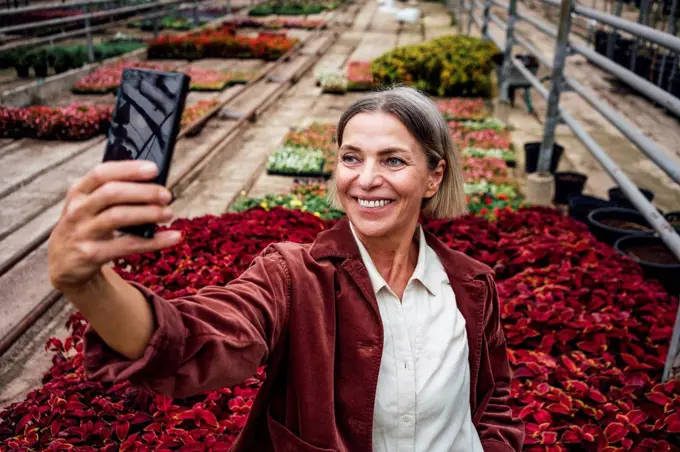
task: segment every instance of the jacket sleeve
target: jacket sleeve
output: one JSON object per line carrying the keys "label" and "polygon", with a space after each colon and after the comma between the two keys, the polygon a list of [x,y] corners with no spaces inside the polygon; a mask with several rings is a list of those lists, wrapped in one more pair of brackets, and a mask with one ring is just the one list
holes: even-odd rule
{"label": "jacket sleeve", "polygon": [[488,355],[495,385],[493,392],[483,413],[477,427],[483,447],[485,452],[518,452],[522,450],[525,433],[524,425],[521,419],[514,417],[508,404],[510,388],[511,373],[508,360],[505,336],[501,325],[499,300],[495,282],[492,276],[489,276],[489,284],[490,288],[487,312],[489,312],[485,329],[485,335],[488,345]]}
{"label": "jacket sleeve", "polygon": [[263,252],[242,275],[225,286],[209,286],[202,289],[195,295],[167,301],[141,285],[133,283],[144,295],[152,307],[155,321],[155,331],[142,357],[136,360],[130,360],[114,351],[89,327],[84,337],[84,366],[89,378],[105,381],[116,381],[128,379],[134,384],[159,393],[177,397],[185,397],[240,383],[257,372],[258,367],[265,363],[281,334],[287,320],[291,282],[285,261],[278,252]]}

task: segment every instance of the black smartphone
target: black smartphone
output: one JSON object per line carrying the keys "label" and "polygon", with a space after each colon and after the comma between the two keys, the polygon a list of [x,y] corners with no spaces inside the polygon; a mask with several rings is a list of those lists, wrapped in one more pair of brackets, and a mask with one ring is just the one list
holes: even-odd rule
{"label": "black smartphone", "polygon": [[[119,160],[149,160],[155,162],[159,169],[159,173],[156,179],[149,182],[166,185],[171,161],[190,84],[190,78],[187,74],[140,69],[123,69],[122,81],[118,89],[115,107],[107,138],[104,161]],[[156,224],[145,224],[123,228],[119,231],[147,238],[153,238],[156,228]]]}

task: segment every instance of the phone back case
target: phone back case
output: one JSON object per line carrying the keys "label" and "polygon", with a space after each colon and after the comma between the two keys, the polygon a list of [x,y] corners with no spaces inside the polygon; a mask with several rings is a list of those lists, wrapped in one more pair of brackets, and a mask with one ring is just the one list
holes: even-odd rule
{"label": "phone back case", "polygon": [[[104,161],[117,160],[149,160],[155,162],[160,170],[154,182],[162,185],[166,184],[173,152],[180,126],[181,118],[189,88],[190,79],[186,74],[137,69],[124,69],[122,76],[122,81],[118,90],[115,109],[108,135]],[[156,225],[143,225],[125,229],[122,231],[146,237],[153,237]]]}

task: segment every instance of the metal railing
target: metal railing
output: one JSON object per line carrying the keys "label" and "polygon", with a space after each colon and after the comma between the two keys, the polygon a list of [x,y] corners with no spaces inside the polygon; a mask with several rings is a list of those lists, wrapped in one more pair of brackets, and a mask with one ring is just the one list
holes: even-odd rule
{"label": "metal railing", "polygon": [[37,5],[21,7],[9,9],[4,9],[0,10],[0,16],[4,16],[15,15],[29,12],[44,11],[58,9],[67,9],[90,6],[110,4],[113,3],[117,3],[121,0],[88,0],[84,1],[71,1],[67,3],[61,2],[39,4]]}
{"label": "metal railing", "polygon": [[[463,32],[462,19],[467,11],[467,33],[471,32],[472,22],[479,26],[483,38],[493,41],[505,54],[499,76],[500,102],[509,103],[509,80],[514,68],[547,100],[547,111],[538,163],[538,172],[543,173],[549,172],[555,138],[555,129],[560,122],[566,124],[622,190],[634,206],[647,220],[674,255],[680,260],[680,236],[572,114],[560,104],[560,94],[566,90],[573,90],[613,125],[676,183],[680,184],[680,166],[658,145],[590,90],[564,73],[566,61],[570,54],[580,54],[592,63],[609,72],[680,117],[680,100],[632,71],[583,45],[570,40],[570,30],[573,18],[580,16],[593,19],[676,52],[680,52],[680,38],[644,25],[576,4],[574,0],[542,0],[547,4],[560,8],[558,29],[526,14],[519,12],[517,6],[518,0],[510,0],[506,3],[499,0],[458,0],[456,5],[450,0],[448,6],[452,13],[458,12],[458,31]],[[555,50],[552,62],[515,31],[515,24],[519,21],[526,22],[555,40]],[[517,45],[522,46],[541,63],[551,70],[550,85],[549,89],[517,58],[513,56],[513,48]],[[673,366],[680,353],[680,312],[679,308],[663,375],[664,380],[670,379],[675,370]],[[489,32],[490,23],[505,31],[504,44]],[[508,19],[506,23],[491,11],[493,7],[503,8],[507,13]],[[482,11],[481,19],[476,17],[475,11]],[[674,0],[672,8],[674,13],[678,0]]]}
{"label": "metal railing", "polygon": [[[4,27],[0,27],[0,34],[50,27],[55,27],[83,23],[83,27],[78,29],[30,39],[23,39],[18,42],[12,42],[0,46],[0,52],[23,47],[29,47],[44,44],[52,44],[58,41],[80,36],[86,36],[90,61],[93,62],[93,32],[104,29],[116,24],[122,24],[134,21],[152,19],[154,20],[154,33],[158,34],[160,23],[160,18],[178,9],[182,10],[187,9],[184,5],[188,3],[192,3],[194,25],[199,25],[199,3],[211,3],[211,0],[153,0],[135,5],[103,10],[104,11],[89,12],[92,7],[121,2],[119,0],[92,0],[62,4],[62,7],[82,6],[84,10],[83,14],[62,18],[41,21]],[[24,12],[49,10],[57,8],[56,3],[39,6],[27,7],[0,11],[0,15],[7,16]],[[100,25],[92,25],[92,21],[96,19],[114,19],[120,16],[128,16],[123,18]],[[226,14],[232,14],[231,0],[226,0]]]}

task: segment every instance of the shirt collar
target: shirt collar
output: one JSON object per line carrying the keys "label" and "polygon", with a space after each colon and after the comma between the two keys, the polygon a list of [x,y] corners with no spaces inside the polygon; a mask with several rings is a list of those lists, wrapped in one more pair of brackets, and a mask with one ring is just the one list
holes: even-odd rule
{"label": "shirt collar", "polygon": [[[434,250],[427,244],[422,226],[418,224],[417,228],[419,235],[419,252],[416,266],[410,280],[416,280],[423,284],[428,291],[433,295],[437,295],[441,287],[441,282],[449,280]],[[375,266],[367,250],[356,234],[354,227],[350,221],[350,227],[355,240],[359,249],[360,254],[368,273],[376,296],[382,288],[388,286],[386,282]]]}

